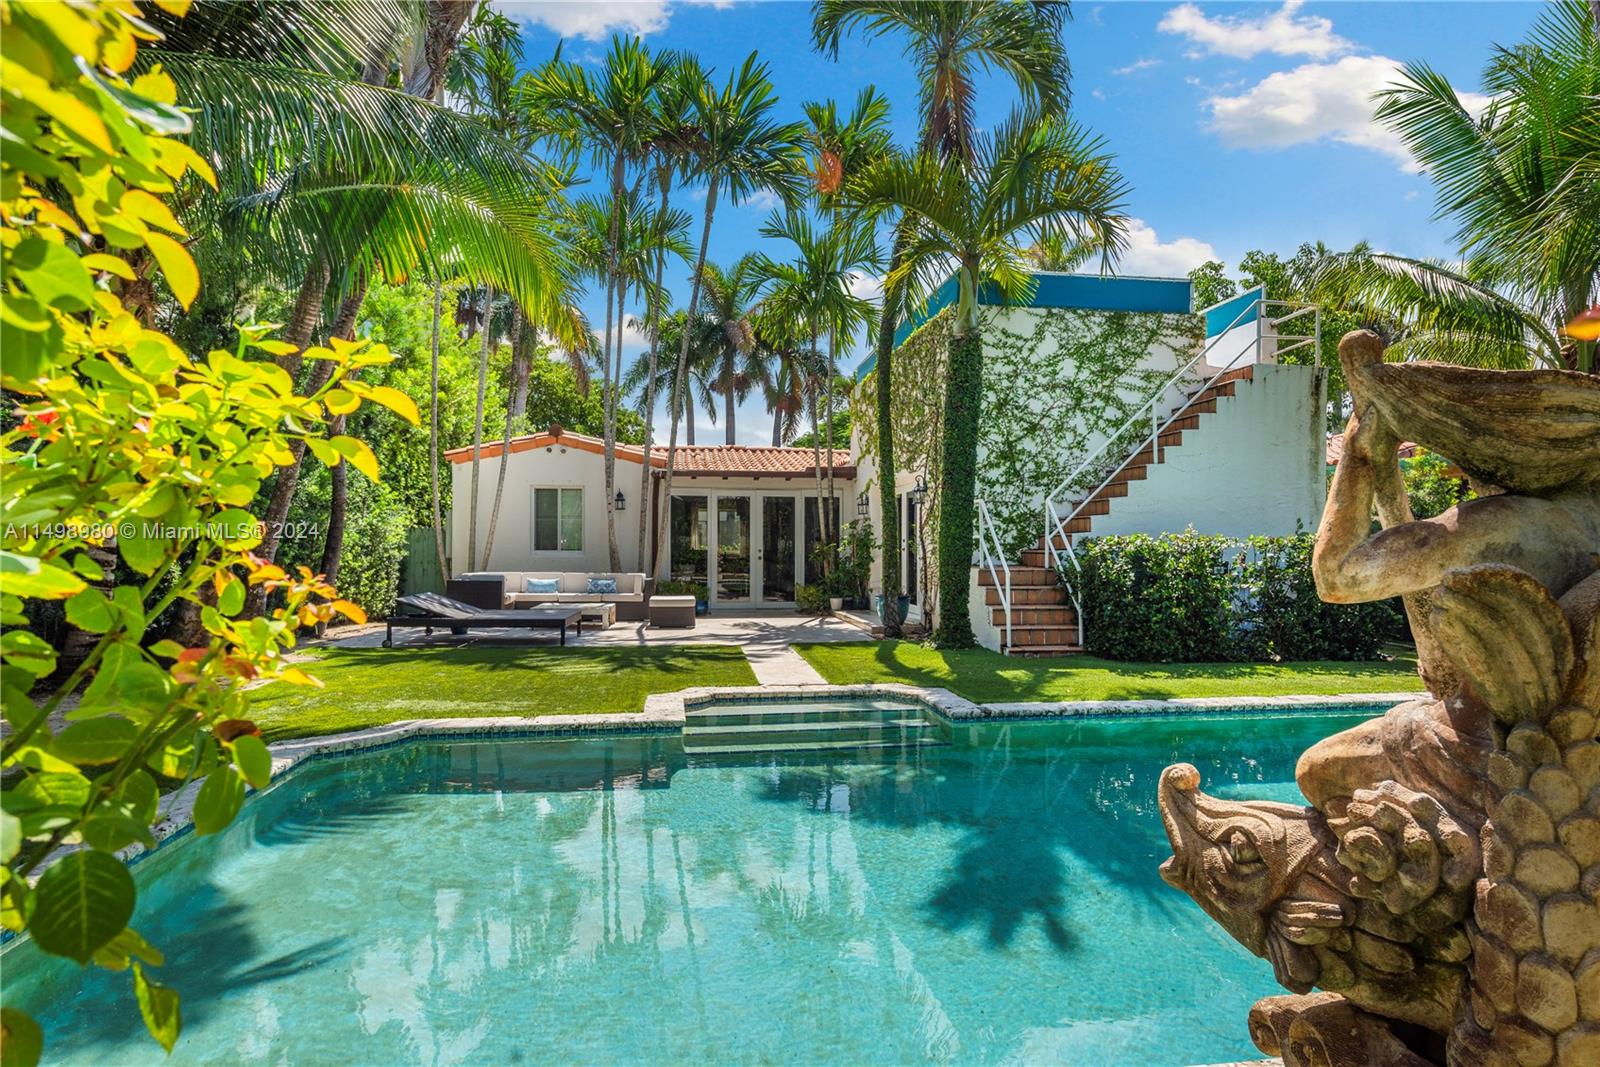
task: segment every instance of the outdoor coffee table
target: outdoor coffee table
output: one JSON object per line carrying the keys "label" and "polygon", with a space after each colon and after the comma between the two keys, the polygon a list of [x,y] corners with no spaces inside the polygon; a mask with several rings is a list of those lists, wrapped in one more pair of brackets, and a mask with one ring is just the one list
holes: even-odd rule
{"label": "outdoor coffee table", "polygon": [[589,623],[598,629],[604,629],[610,626],[615,622],[616,614],[616,604],[607,602],[571,605],[582,612],[582,621]]}

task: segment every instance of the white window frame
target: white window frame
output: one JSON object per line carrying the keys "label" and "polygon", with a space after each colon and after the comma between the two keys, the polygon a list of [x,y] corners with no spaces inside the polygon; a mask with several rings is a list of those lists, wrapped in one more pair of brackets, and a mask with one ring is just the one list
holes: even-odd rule
{"label": "white window frame", "polygon": [[556,530],[558,547],[561,543],[560,496],[562,492],[575,492],[579,494],[580,540],[587,541],[587,532],[585,486],[577,485],[538,484],[530,487],[530,543],[532,552],[539,554],[556,554],[572,556],[580,556],[585,552],[582,543],[576,548],[559,547],[552,549],[541,549],[537,543],[538,492],[542,490],[555,491],[557,495]]}

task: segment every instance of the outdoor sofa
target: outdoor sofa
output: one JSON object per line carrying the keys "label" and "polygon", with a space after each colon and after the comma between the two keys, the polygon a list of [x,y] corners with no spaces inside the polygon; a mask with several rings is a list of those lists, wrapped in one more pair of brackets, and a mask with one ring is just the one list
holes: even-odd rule
{"label": "outdoor sofa", "polygon": [[464,635],[470,628],[502,628],[555,629],[559,631],[560,644],[565,645],[567,626],[573,626],[578,634],[582,633],[582,604],[548,604],[525,610],[505,608],[494,610],[477,607],[437,593],[419,593],[398,597],[395,609],[387,619],[384,647],[392,647],[394,627],[423,627],[429,635],[435,627],[449,629],[453,634]]}
{"label": "outdoor sofa", "polygon": [[[616,605],[616,619],[623,621],[642,621],[647,619],[649,594],[653,586],[642,573],[503,571],[466,573],[452,579],[452,586],[459,582],[502,581],[500,603],[509,608],[549,604],[609,603]],[[591,591],[591,579],[615,582],[615,593]],[[554,582],[554,589],[544,588],[530,589],[530,581],[536,586],[548,587]]]}

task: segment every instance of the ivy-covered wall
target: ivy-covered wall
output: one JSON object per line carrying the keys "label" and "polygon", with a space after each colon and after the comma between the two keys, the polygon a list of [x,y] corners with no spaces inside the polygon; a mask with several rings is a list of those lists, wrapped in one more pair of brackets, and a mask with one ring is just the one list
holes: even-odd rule
{"label": "ivy-covered wall", "polygon": [[[1088,310],[990,307],[983,310],[984,391],[979,443],[978,495],[988,503],[1011,555],[1037,540],[1042,532],[1041,494],[1058,485],[1204,342],[1204,325],[1201,316]],[[928,520],[936,522],[944,369],[952,312],[946,308],[909,337],[896,351],[894,421],[898,468],[905,472],[928,471]],[[876,453],[875,379],[869,374],[855,389],[857,454],[869,468]],[[1114,445],[1106,451],[1104,463],[1085,473],[1078,489],[1092,488],[1103,476],[1103,468],[1121,460],[1128,449]],[[1128,448],[1147,429],[1128,434]]]}

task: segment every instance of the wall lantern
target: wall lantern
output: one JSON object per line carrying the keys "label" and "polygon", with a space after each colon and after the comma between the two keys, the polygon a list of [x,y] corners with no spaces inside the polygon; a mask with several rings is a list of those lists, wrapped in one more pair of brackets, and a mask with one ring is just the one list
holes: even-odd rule
{"label": "wall lantern", "polygon": [[625,511],[625,494],[620,489],[615,493],[614,504],[614,510],[617,512]]}
{"label": "wall lantern", "polygon": [[869,493],[863,490],[858,496],[856,501],[857,511],[858,515],[866,515],[869,509]]}
{"label": "wall lantern", "polygon": [[924,476],[919,473],[915,487],[909,493],[911,501],[920,509],[924,504],[928,490],[928,487]]}

